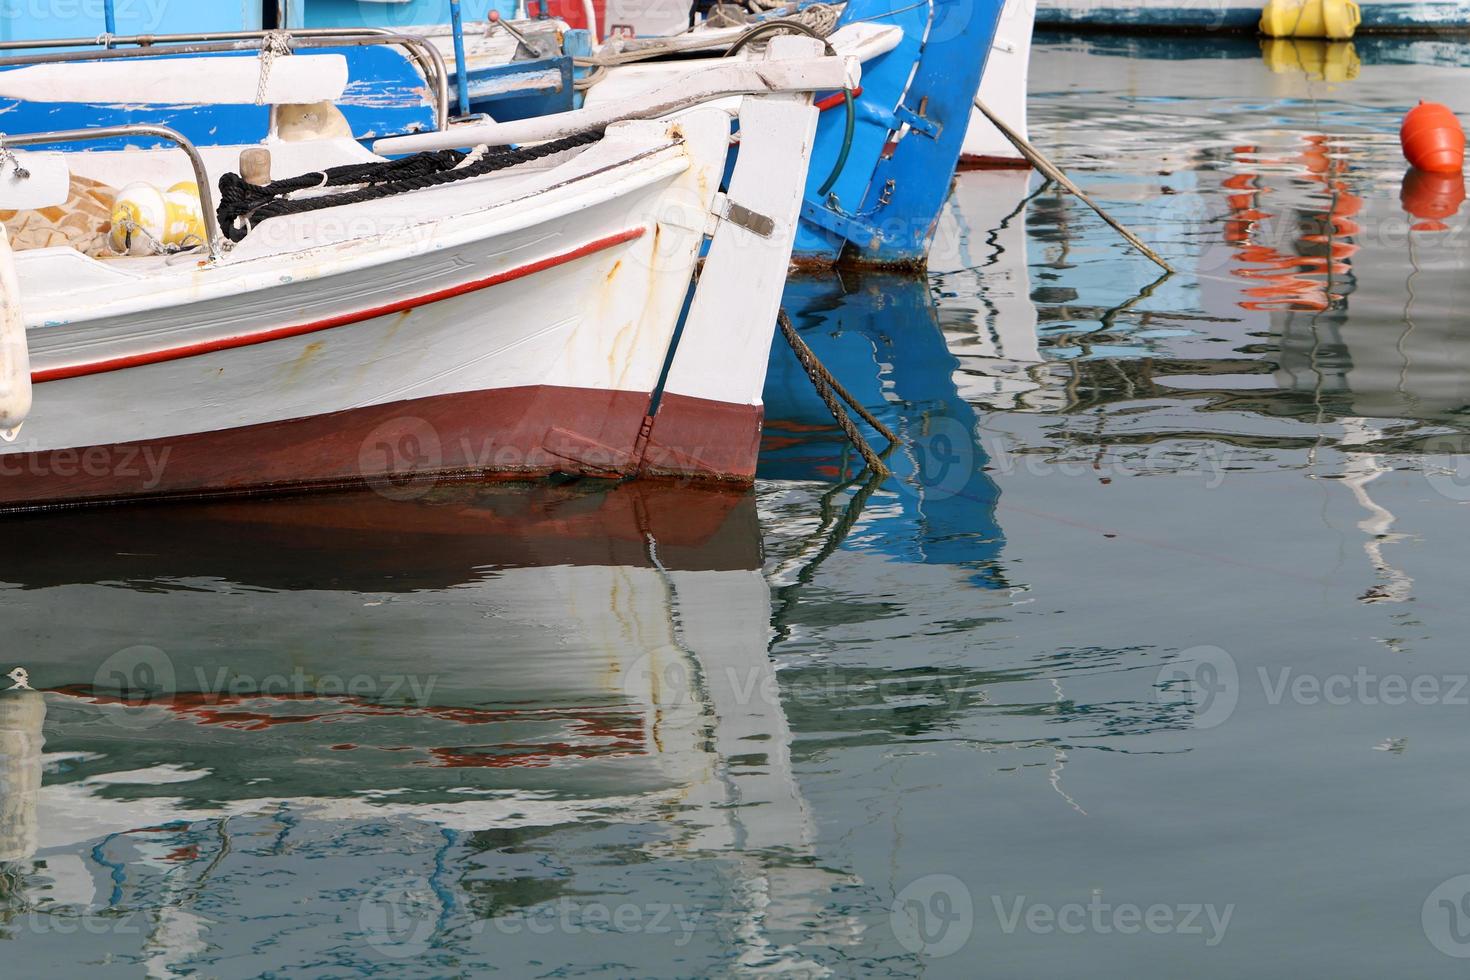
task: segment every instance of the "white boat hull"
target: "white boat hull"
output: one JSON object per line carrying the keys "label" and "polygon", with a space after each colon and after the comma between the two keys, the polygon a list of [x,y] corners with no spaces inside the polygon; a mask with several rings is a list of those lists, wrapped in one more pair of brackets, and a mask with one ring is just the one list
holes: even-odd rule
{"label": "white boat hull", "polygon": [[[1026,104],[1031,43],[1038,0],[1006,0],[979,89],[979,99],[1007,125],[1024,138],[1028,138]],[[962,150],[961,167],[1029,169],[1029,164],[1011,142],[979,112],[972,114]]]}
{"label": "white boat hull", "polygon": [[[34,405],[16,441],[0,445],[0,509],[137,498],[246,493],[367,483],[379,487],[450,477],[572,475],[623,477],[644,474],[741,482],[753,480],[761,423],[760,391],[817,113],[807,97],[750,98],[740,113],[749,158],[784,175],[781,181],[736,175],[734,201],[769,227],[719,221],[693,309],[715,308],[675,334],[712,213],[729,143],[729,115],[703,108],[671,122],[618,123],[594,146],[529,168],[356,205],[272,218],[214,264],[190,257],[101,264],[69,249],[44,249],[16,256],[27,327]],[[108,154],[77,154],[73,172],[109,168]],[[227,166],[232,150],[212,150],[211,166]]]}

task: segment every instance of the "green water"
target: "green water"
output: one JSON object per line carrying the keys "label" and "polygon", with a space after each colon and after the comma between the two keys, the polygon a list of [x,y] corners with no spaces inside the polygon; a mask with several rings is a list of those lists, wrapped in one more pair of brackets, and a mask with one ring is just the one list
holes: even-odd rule
{"label": "green water", "polygon": [[1378,40],[1331,53],[1335,81],[1308,73],[1327,52],[1275,50],[1269,63],[1254,42],[1039,38],[1032,62],[1032,137],[1181,269],[1165,281],[1088,211],[1025,175],[962,175],[926,281],[843,276],[792,282],[787,302],[804,337],[902,439],[890,481],[869,483],[784,350],[773,355],[762,479],[750,496],[633,487],[441,488],[414,502],[372,495],[74,514],[9,522],[0,578],[9,659],[28,668],[42,701],[0,696],[0,920],[6,977],[685,976],[1457,976],[1470,947],[1470,787],[1458,779],[1470,718],[1464,549],[1470,487],[1467,220],[1450,189],[1405,176],[1395,136],[1403,107],[1424,96],[1470,112],[1458,45]]}

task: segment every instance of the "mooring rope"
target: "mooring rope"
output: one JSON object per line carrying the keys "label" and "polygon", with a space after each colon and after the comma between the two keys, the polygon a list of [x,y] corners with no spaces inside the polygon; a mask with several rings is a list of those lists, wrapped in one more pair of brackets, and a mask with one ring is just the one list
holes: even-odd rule
{"label": "mooring rope", "polygon": [[[507,147],[481,147],[473,155],[454,150],[427,152],[392,161],[346,165],[284,179],[256,186],[233,172],[219,178],[220,202],[217,210],[221,230],[233,242],[241,241],[253,227],[270,218],[362,203],[481,176],[594,143],[602,138],[602,131],[591,131],[536,145],[514,149]],[[337,186],[353,186],[357,189],[337,194],[293,198],[297,192]]]}
{"label": "mooring rope", "polygon": [[783,307],[778,314],[778,324],[784,337],[811,380],[814,390],[826,405],[838,425],[863,458],[869,469],[877,476],[886,477],[892,474],[880,456],[865,439],[841,403],[846,402],[865,421],[888,441],[889,449],[898,444],[898,437],[854,398],[829,371],[796,331],[786,311]]}
{"label": "mooring rope", "polygon": [[268,32],[262,37],[259,52],[259,77],[255,105],[261,105],[265,103],[267,88],[273,65],[277,58],[290,56],[293,52],[293,36],[287,31],[276,30]]}

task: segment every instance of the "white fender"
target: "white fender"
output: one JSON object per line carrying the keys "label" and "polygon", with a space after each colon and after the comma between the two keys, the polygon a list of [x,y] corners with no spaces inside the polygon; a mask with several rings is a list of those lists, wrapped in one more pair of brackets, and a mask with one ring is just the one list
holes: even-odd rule
{"label": "white fender", "polygon": [[7,232],[0,224],[0,437],[12,442],[30,411],[32,400],[28,346],[21,306],[18,278]]}
{"label": "white fender", "polygon": [[[214,57],[182,57],[43,64],[12,69],[0,73],[0,96],[31,101],[76,103],[209,104],[256,104],[258,100],[267,105],[313,103],[339,100],[349,81],[347,61],[342,54],[293,55],[276,58],[266,67],[260,58],[249,55]],[[262,93],[262,67],[267,69]]]}

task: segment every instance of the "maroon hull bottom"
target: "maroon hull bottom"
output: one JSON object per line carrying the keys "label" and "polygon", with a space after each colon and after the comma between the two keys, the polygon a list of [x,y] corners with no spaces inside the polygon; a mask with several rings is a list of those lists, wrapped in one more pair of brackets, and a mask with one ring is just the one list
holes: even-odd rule
{"label": "maroon hull bottom", "polygon": [[642,472],[650,476],[698,478],[745,484],[753,483],[759,452],[763,415],[763,406],[733,404],[674,394],[664,394],[653,422],[642,462]]}
{"label": "maroon hull bottom", "polygon": [[670,395],[646,431],[648,394],[549,386],[528,386],[417,399],[305,418],[126,444],[0,455],[0,509],[8,510],[144,499],[240,495],[367,485],[388,497],[419,498],[440,479],[529,478],[558,474],[612,478],[643,475],[748,484],[753,480],[760,435],[760,409]]}
{"label": "maroon hull bottom", "polygon": [[960,157],[956,168],[961,171],[988,170],[1031,170],[1031,164],[1023,158],[1005,157],[965,154]]}

